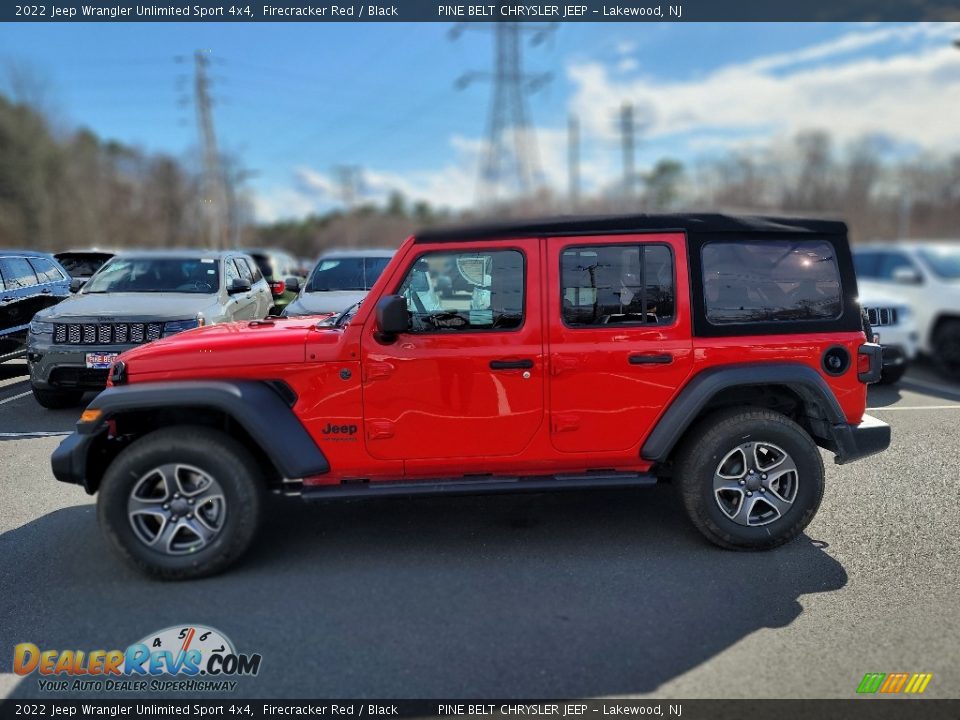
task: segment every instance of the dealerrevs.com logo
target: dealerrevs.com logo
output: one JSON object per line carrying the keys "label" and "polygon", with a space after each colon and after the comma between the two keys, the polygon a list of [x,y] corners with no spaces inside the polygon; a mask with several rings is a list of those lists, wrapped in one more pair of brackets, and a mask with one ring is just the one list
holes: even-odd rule
{"label": "dealerrevs.com logo", "polygon": [[212,628],[198,625],[173,626],[149,635],[124,649],[70,650],[43,649],[32,643],[20,643],[14,647],[13,669],[16,674],[24,676],[36,673],[42,677],[38,681],[40,691],[93,691],[97,692],[180,691],[234,691],[237,685],[236,677],[257,675],[261,666],[262,655],[237,653],[233,644],[224,634]]}

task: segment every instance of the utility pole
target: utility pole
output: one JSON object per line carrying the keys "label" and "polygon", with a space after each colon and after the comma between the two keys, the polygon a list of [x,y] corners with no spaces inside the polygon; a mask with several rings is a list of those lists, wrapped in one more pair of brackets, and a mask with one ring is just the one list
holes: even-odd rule
{"label": "utility pole", "polygon": [[460,24],[451,29],[451,36],[456,38],[466,29],[491,29],[494,36],[494,67],[492,72],[469,72],[459,78],[456,84],[461,89],[477,79],[490,79],[494,85],[487,125],[486,142],[481,160],[477,195],[480,204],[489,204],[509,194],[528,195],[543,181],[536,144],[535,132],[529,123],[525,95],[544,86],[551,78],[549,73],[533,74],[525,73],[522,68],[522,40],[527,33],[532,34],[532,44],[540,44],[555,28],[554,24],[498,22],[485,24]]}
{"label": "utility pole", "polygon": [[620,124],[622,159],[622,170],[623,174],[622,185],[622,191],[625,199],[630,200],[635,196],[635,139],[634,108],[631,102],[626,102],[621,106],[620,115]]}
{"label": "utility pole", "polygon": [[202,148],[203,168],[203,207],[206,220],[207,243],[212,249],[224,249],[226,242],[226,225],[225,221],[226,199],[223,176],[213,123],[208,72],[210,59],[207,51],[198,50],[194,54],[194,66],[195,72],[194,89],[197,124]]}
{"label": "utility pole", "polygon": [[349,211],[353,209],[357,201],[357,197],[361,194],[362,184],[362,166],[341,164],[333,166],[333,173],[338,186],[338,193],[341,200]]}
{"label": "utility pole", "polygon": [[574,114],[570,114],[568,121],[568,165],[569,201],[572,208],[576,208],[579,204],[580,194],[580,133],[578,117]]}

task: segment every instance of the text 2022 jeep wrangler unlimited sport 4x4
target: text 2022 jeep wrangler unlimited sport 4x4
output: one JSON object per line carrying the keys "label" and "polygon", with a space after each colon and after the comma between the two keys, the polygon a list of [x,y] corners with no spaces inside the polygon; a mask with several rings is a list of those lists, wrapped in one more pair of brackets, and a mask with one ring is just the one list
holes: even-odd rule
{"label": "text 2022 jeep wrangler unlimited sport 4x4", "polygon": [[504,492],[635,486],[670,476],[694,525],[712,542],[730,549],[769,549],[796,537],[814,517],[825,487],[819,444],[843,463],[886,449],[890,427],[864,414],[868,384],[880,378],[881,350],[865,337],[845,225],[837,222],[700,215],[644,216],[572,219],[425,232],[406,241],[361,305],[334,318],[292,318],[204,327],[124,353],[111,368],[111,386],[97,397],[51,459],[56,478],[99,492],[98,517],[113,546],[142,569],[163,578],[193,578],[223,569],[241,556],[255,535],[264,490],[283,489],[313,499],[404,494]]}

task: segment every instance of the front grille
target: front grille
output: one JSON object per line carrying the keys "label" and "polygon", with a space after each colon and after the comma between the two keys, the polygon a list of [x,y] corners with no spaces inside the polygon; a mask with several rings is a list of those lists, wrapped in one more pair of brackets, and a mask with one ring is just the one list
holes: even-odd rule
{"label": "front grille", "polygon": [[54,343],[77,345],[139,344],[159,339],[163,332],[163,323],[102,323],[96,324],[70,323],[54,324]]}
{"label": "front grille", "polygon": [[52,369],[48,382],[55,387],[86,389],[101,389],[106,386],[108,370],[104,369],[93,369],[70,367],[61,367]]}
{"label": "front grille", "polygon": [[867,308],[869,322],[872,327],[889,326],[898,324],[898,313],[896,308]]}

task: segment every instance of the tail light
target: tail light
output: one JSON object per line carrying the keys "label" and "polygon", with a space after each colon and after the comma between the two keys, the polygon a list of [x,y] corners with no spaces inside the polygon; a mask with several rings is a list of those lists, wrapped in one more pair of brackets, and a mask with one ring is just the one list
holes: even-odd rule
{"label": "tail light", "polygon": [[882,368],[882,348],[879,344],[873,343],[866,343],[859,346],[857,358],[858,381],[869,384],[878,382],[880,380]]}
{"label": "tail light", "polygon": [[278,297],[284,294],[285,290],[285,285],[284,281],[275,281],[270,283],[271,291],[274,296]]}

